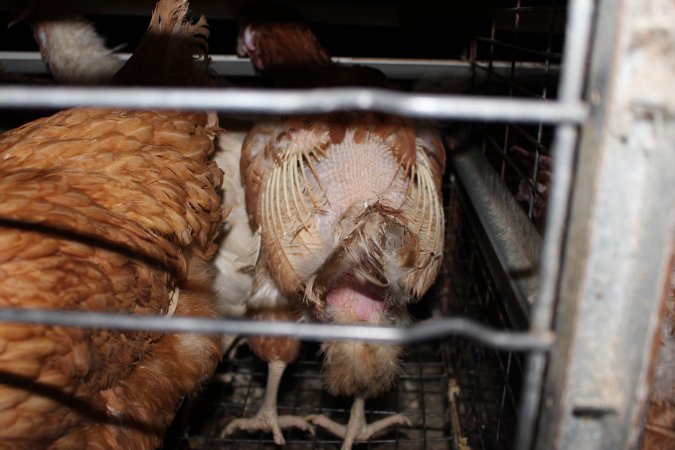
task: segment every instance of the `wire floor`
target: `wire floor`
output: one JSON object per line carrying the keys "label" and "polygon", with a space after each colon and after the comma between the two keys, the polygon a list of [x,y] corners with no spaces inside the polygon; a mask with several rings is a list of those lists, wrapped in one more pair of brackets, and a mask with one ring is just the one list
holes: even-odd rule
{"label": "wire floor", "polygon": [[[451,381],[438,346],[427,344],[409,347],[403,373],[396,387],[384,396],[366,403],[367,420],[373,421],[392,414],[404,414],[413,424],[409,427],[397,427],[386,434],[354,448],[367,449],[454,449],[451,432],[448,395]],[[240,433],[223,439],[220,435],[226,424],[237,417],[249,417],[255,414],[263,397],[267,370],[266,365],[249,352],[243,345],[234,359],[222,363],[215,377],[197,401],[185,406],[183,414],[190,417],[184,422],[188,429],[179,440],[181,449],[276,449],[269,433]],[[279,396],[279,414],[307,415],[324,414],[339,422],[347,423],[352,399],[332,397],[323,389],[320,374],[320,362],[315,356],[318,352],[318,344],[305,344],[301,358],[289,367],[284,376]],[[284,431],[287,449],[338,448],[341,441],[318,428],[314,436],[304,432],[290,429]]]}

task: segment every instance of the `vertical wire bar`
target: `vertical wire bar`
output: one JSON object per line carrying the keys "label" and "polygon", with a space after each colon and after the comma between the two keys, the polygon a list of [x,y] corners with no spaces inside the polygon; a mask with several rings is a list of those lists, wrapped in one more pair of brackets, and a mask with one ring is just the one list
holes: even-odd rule
{"label": "vertical wire bar", "polygon": [[[516,0],[516,4],[513,13],[513,24],[512,41],[513,47],[511,50],[511,65],[509,74],[508,93],[508,97],[514,97],[515,70],[517,57],[517,52],[516,48],[518,41],[518,36],[520,20],[520,14],[518,10],[520,8],[521,4],[520,0]],[[508,151],[510,139],[510,126],[507,122],[504,126],[505,130],[504,143],[502,148],[500,174],[502,181],[505,181],[507,173],[507,164],[506,160],[508,156]]]}
{"label": "vertical wire bar", "polygon": [[[577,140],[577,126],[565,124],[557,127],[552,148],[552,153],[555,163],[553,167],[547,218],[542,248],[539,281],[539,296],[532,309],[531,330],[547,330],[551,327],[557,290],[560,278],[561,257],[566,226],[572,180],[574,157],[574,150]],[[575,102],[581,97],[583,86],[586,60],[588,55],[594,6],[592,0],[570,0],[567,23],[565,29],[565,37],[558,95],[559,102],[567,103]],[[526,364],[526,373],[521,398],[521,404],[515,449],[520,450],[529,450],[532,445],[537,413],[541,400],[543,377],[547,360],[546,355],[541,353],[531,353]]]}
{"label": "vertical wire bar", "polygon": [[[401,413],[401,403],[400,399],[402,395],[405,395],[404,380],[399,378],[396,388],[395,401],[394,401],[396,413]],[[399,442],[401,438],[401,434],[398,425],[395,429],[395,440],[394,444],[396,450],[399,450]]]}
{"label": "vertical wire bar", "polygon": [[417,358],[417,364],[419,376],[420,405],[422,414],[422,430],[423,436],[422,440],[423,444],[423,449],[427,449],[427,415],[426,400],[425,396],[426,388],[424,380],[424,369],[420,354],[418,354],[416,360]]}
{"label": "vertical wire bar", "polygon": [[[299,393],[303,392],[307,393],[306,386],[307,388],[307,378],[303,376],[304,377],[295,377],[294,383],[298,388],[294,388],[293,391],[291,405],[291,415],[297,415],[297,411],[299,403]],[[287,432],[286,439],[288,441],[292,440],[293,436],[296,431],[294,427],[290,427]],[[300,358],[304,359],[301,352]]]}
{"label": "vertical wire bar", "polygon": [[[552,0],[552,2],[549,19],[549,32],[547,36],[547,43],[544,69],[544,73],[542,89],[542,98],[548,98],[548,83],[550,72],[550,68],[551,62],[548,53],[552,52],[552,43],[553,29],[557,12],[557,0]],[[539,173],[540,151],[537,147],[535,150],[535,158],[532,177],[532,188],[530,198],[528,214],[531,219],[534,220],[534,205],[537,195],[539,194],[537,189]],[[537,142],[541,143],[543,131],[543,124],[539,122],[537,133]]]}
{"label": "vertical wire bar", "polygon": [[[557,0],[552,0],[552,2],[549,19],[549,31],[547,37],[546,53],[544,67],[544,74],[542,88],[542,98],[548,98],[548,81],[551,62],[548,53],[552,52],[552,41],[554,22],[557,12]],[[530,197],[528,205],[528,217],[534,221],[534,205],[537,195],[539,194],[537,189],[538,185],[540,154],[540,150],[535,147],[535,157],[533,167]],[[543,124],[539,122],[537,130],[537,142],[541,144],[543,132]]]}
{"label": "vertical wire bar", "polygon": [[[507,431],[508,424],[505,421],[504,415],[506,404],[509,398],[508,392],[510,380],[510,372],[512,353],[510,352],[506,355],[507,361],[506,369],[503,366],[503,355],[495,351],[495,357],[500,367],[502,374],[502,387],[497,428],[495,435],[494,448],[499,448],[499,443],[502,438],[503,433]],[[521,0],[516,0],[513,15],[513,25],[512,40],[513,48],[511,54],[511,68],[509,76],[509,88],[508,93],[509,97],[513,97],[514,93],[515,73],[516,61],[518,58],[518,52],[516,48],[518,44],[519,28],[521,16],[519,10],[521,6]],[[504,145],[502,149],[501,174],[502,181],[506,182],[507,160],[509,157],[509,143],[511,140],[511,126],[506,122],[505,127]],[[505,326],[504,320],[500,320],[502,326]],[[487,292],[491,291],[489,284]]]}
{"label": "vertical wire bar", "polygon": [[[573,150],[577,140],[577,130],[575,126],[561,125],[557,130],[553,147],[555,155],[555,161],[549,208],[542,251],[539,281],[539,297],[533,306],[530,330],[542,330],[550,328],[553,316],[553,310],[559,278],[560,260],[564,235],[564,227],[567,217],[567,207],[571,185],[572,173],[557,170],[561,164],[568,164],[571,170],[573,156]],[[542,353],[530,353],[526,365],[526,371],[521,398],[521,404],[515,449],[520,450],[527,450],[531,448],[537,412],[539,408],[544,371],[548,357]],[[562,159],[569,160],[561,163]],[[561,192],[564,188],[568,192]]]}

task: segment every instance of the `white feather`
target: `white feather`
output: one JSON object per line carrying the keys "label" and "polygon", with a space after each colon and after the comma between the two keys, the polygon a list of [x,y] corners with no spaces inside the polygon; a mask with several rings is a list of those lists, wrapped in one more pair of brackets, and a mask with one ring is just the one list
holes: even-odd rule
{"label": "white feather", "polygon": [[215,262],[218,271],[216,276],[215,285],[218,302],[217,309],[223,316],[243,316],[246,309],[246,301],[250,293],[253,277],[253,269],[260,247],[260,234],[253,232],[249,226],[245,203],[244,189],[241,182],[240,167],[241,145],[246,135],[245,131],[225,131],[219,135],[217,144],[218,148],[214,160],[224,173],[223,189],[224,193],[224,207],[229,213],[226,219],[225,235],[218,252]]}

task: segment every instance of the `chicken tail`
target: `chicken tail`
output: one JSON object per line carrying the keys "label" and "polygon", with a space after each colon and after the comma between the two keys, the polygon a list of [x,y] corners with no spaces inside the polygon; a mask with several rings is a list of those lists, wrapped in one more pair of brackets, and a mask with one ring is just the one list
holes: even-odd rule
{"label": "chicken tail", "polygon": [[208,70],[208,44],[209,30],[206,18],[202,15],[197,21],[188,17],[189,5],[188,0],[160,0],[154,9],[148,29],[131,57],[113,79],[114,84],[128,85],[133,84],[175,86],[207,86],[215,84]]}

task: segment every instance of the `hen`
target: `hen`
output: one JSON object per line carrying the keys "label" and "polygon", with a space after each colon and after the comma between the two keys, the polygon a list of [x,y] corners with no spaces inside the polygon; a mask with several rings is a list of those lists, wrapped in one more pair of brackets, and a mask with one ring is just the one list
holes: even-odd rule
{"label": "hen", "polygon": [[[241,167],[251,228],[261,233],[261,248],[255,269],[254,282],[246,313],[251,319],[287,321],[308,320],[329,323],[403,326],[410,321],[406,305],[422,296],[434,280],[440,266],[444,223],[441,194],[441,180],[445,164],[445,151],[435,131],[402,118],[373,113],[349,112],[318,116],[303,116],[265,121],[252,129],[243,144]],[[326,342],[321,347],[325,358],[321,375],[330,394],[355,397],[348,425],[342,426],[323,416],[309,417],[310,421],[343,438],[343,449],[350,449],[354,441],[366,440],[393,425],[409,422],[398,414],[367,425],[364,412],[364,401],[391,389],[400,370],[401,347],[360,342]],[[368,83],[373,72],[369,69],[334,65],[306,25],[300,23],[296,29],[287,21],[282,28],[258,20],[254,28],[245,25],[240,33],[254,45],[246,44],[253,60],[271,76],[282,74],[275,85],[293,84],[283,66],[290,58],[293,71],[302,70],[317,77],[302,80],[309,86],[333,86],[342,82],[358,84],[358,73],[364,73]],[[233,420],[225,429],[224,435],[239,430],[272,432],[277,445],[284,442],[281,429],[289,427],[309,428],[304,419],[291,416],[277,417],[276,399],[279,382],[287,364],[295,360],[300,343],[292,338],[269,337],[249,339],[250,348],[269,365],[267,389],[262,407],[254,418]],[[279,44],[289,34],[296,36],[292,47]]]}
{"label": "hen", "polygon": [[38,43],[42,58],[48,67],[55,81],[61,83],[84,84],[104,84],[109,83],[114,75],[123,65],[123,61],[115,55],[114,50],[107,48],[104,41],[94,28],[92,24],[80,17],[67,17],[57,19],[36,21],[32,24],[35,38]]}
{"label": "hen", "polygon": [[33,30],[33,34],[39,47],[41,57],[55,81],[66,84],[107,84],[124,63],[115,53],[115,49],[110,49],[106,46],[104,38],[98,34],[93,24],[84,18],[73,14],[68,6],[58,2],[49,2],[41,0],[30,0],[20,1],[14,0],[10,2],[13,11],[10,18],[10,26],[22,21],[27,21]]}
{"label": "hen", "polygon": [[[227,130],[219,130],[216,140],[216,151],[213,159],[224,172],[223,189],[227,194],[223,199],[223,209],[228,213],[215,262],[216,269],[215,284],[218,311],[222,316],[237,317],[244,315],[245,299],[249,293],[252,281],[251,269],[256,257],[259,240],[249,227],[245,207],[244,194],[239,175],[239,165],[242,143],[250,123],[227,119]],[[37,16],[29,15],[43,58],[55,80],[62,83],[83,83],[98,84],[114,78],[116,70],[114,62],[120,60],[103,45],[104,40],[89,22],[82,17],[69,15],[65,20],[43,10]],[[235,336],[223,336],[223,348],[228,349],[235,340]],[[66,41],[63,37],[74,33],[80,38],[76,42],[64,45]],[[201,84],[224,85],[222,80],[204,80]],[[97,70],[90,68],[92,62],[102,62]],[[126,75],[127,82],[133,82],[134,75]],[[166,77],[161,81],[165,84],[170,81]]]}
{"label": "hen", "polygon": [[[79,108],[64,111],[0,134],[0,307],[217,317],[214,304],[212,260],[223,217],[219,191],[222,174],[211,160],[218,119],[214,114],[204,113],[110,110]],[[130,448],[157,449],[181,399],[195,391],[214,369],[221,352],[219,339],[213,336],[114,331],[2,323],[0,333],[0,449]],[[195,23],[188,22],[186,0],[162,0],[156,5],[148,31],[134,56],[116,78],[117,83],[150,83],[159,80],[169,68],[171,83],[199,84],[209,77],[192,57],[203,50],[208,32],[204,18]]]}
{"label": "hen", "polygon": [[248,56],[254,68],[269,83],[276,87],[294,87],[301,88],[314,87],[351,86],[394,87],[379,70],[364,66],[337,65],[333,62],[329,53],[319,42],[311,29],[294,10],[276,3],[254,3],[242,11],[239,20],[239,30],[237,42],[237,51],[240,56]]}

